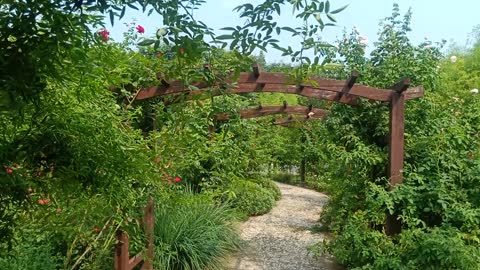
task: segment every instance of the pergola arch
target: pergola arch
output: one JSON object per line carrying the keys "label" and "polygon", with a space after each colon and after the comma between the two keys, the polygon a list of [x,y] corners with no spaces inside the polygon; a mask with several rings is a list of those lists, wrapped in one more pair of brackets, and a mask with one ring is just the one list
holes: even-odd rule
{"label": "pergola arch", "polygon": [[[142,100],[160,96],[180,96],[184,99],[191,99],[200,95],[207,93],[211,96],[226,94],[260,93],[265,92],[294,94],[311,98],[341,103],[356,106],[359,98],[388,103],[390,107],[389,142],[389,160],[388,173],[391,187],[403,182],[402,174],[404,157],[404,106],[406,101],[422,97],[425,90],[420,86],[410,88],[410,79],[403,79],[388,89],[375,88],[355,83],[360,73],[352,72],[351,76],[344,81],[317,77],[310,77],[307,82],[295,83],[288,74],[277,72],[262,72],[258,64],[253,64],[251,72],[241,72],[236,80],[232,77],[217,85],[209,85],[205,82],[198,82],[193,84],[194,88],[199,90],[190,91],[181,81],[172,81],[168,82],[161,78],[158,85],[140,89],[134,100]],[[282,110],[282,106],[261,107],[243,110],[239,112],[241,117],[248,118],[274,114],[292,114],[296,111],[306,110],[299,107],[295,108],[284,105]],[[217,119],[228,119],[227,115],[218,115]],[[226,83],[233,84],[232,88],[225,88]],[[322,110],[321,114],[328,114]],[[208,64],[204,68],[209,69]],[[286,111],[291,109],[291,113]]]}
{"label": "pergola arch", "polygon": [[[159,96],[177,96],[181,100],[187,100],[195,98],[207,98],[227,94],[261,93],[265,92],[293,94],[311,98],[346,104],[354,106],[358,104],[358,99],[366,99],[370,101],[379,101],[388,104],[390,108],[388,150],[388,175],[391,189],[404,181],[402,173],[404,160],[404,134],[405,102],[409,100],[419,98],[424,95],[424,88],[420,86],[410,88],[410,79],[401,80],[388,89],[375,88],[355,83],[359,76],[358,72],[352,72],[351,76],[344,81],[315,77],[311,77],[306,81],[297,83],[287,74],[276,72],[262,72],[259,66],[254,64],[251,72],[241,72],[238,78],[231,77],[224,81],[214,85],[203,82],[192,83],[194,91],[190,90],[188,85],[183,85],[181,81],[167,81],[161,78],[158,85],[142,88],[138,92],[134,100],[143,100]],[[240,117],[245,118],[250,118],[276,114],[287,114],[289,118],[277,119],[275,123],[281,125],[287,125],[295,121],[303,121],[318,120],[327,115],[328,111],[299,106],[291,107],[285,104],[281,106],[273,106],[244,109],[239,111]],[[396,218],[389,216],[386,227],[388,234],[399,233],[401,226]],[[229,120],[229,115],[221,114],[215,117],[219,120]],[[321,117],[312,117],[307,114],[311,112]],[[295,118],[291,115],[303,115],[303,117]]]}

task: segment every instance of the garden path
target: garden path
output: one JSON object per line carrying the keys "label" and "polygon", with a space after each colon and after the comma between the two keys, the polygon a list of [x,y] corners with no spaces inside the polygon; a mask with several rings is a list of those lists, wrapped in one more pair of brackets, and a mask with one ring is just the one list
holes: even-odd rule
{"label": "garden path", "polygon": [[324,194],[295,186],[277,183],[282,193],[282,198],[270,212],[262,216],[250,217],[248,221],[240,225],[241,237],[245,242],[246,246],[229,262],[229,270],[337,270],[342,269],[333,260],[331,256],[325,255],[324,257],[315,259],[308,252],[307,247],[322,241],[326,236],[321,233],[313,233],[309,230],[317,221],[323,206],[329,198]]}

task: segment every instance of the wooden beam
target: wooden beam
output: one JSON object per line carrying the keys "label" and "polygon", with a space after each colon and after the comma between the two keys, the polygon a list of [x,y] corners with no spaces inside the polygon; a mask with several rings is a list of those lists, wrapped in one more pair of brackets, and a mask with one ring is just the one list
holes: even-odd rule
{"label": "wooden beam", "polygon": [[400,183],[402,183],[403,179],[402,175],[404,156],[404,111],[405,99],[404,95],[398,93],[391,99],[390,110],[390,121],[389,144],[389,173],[390,183],[392,187]]}
{"label": "wooden beam", "polygon": [[288,74],[277,72],[261,72],[259,65],[253,65],[253,72],[241,72],[238,79],[231,78],[226,82],[237,83],[236,87],[223,91],[219,90],[223,85],[209,85],[205,82],[200,82],[192,84],[199,91],[189,91],[188,85],[184,85],[179,81],[174,81],[168,82],[163,79],[163,76],[159,78],[161,82],[159,85],[141,89],[136,98],[137,100],[141,100],[157,96],[174,95],[183,95],[188,99],[206,92],[210,87],[217,88],[213,95],[219,95],[226,92],[236,94],[242,93],[263,92],[272,92],[296,94],[311,98],[330,100],[352,105],[356,105],[358,97],[379,101],[390,101],[394,92],[406,92],[406,100],[417,98],[423,96],[423,88],[418,88],[407,89],[411,82],[407,79],[401,81],[390,89],[380,89],[362,85],[354,84],[359,76],[358,72],[352,72],[350,78],[346,81],[335,80],[315,77],[311,78],[312,83],[304,83],[296,85]]}
{"label": "wooden beam", "polygon": [[122,231],[118,231],[117,238],[117,243],[115,247],[114,268],[116,270],[130,270],[129,246],[129,244],[128,235],[124,232]]}
{"label": "wooden beam", "polygon": [[338,101],[342,98],[344,94],[348,93],[354,85],[356,81],[359,76],[359,74],[357,71],[353,71],[351,75],[347,80],[344,87],[343,87],[341,92],[337,93],[336,100],[337,101]]}
{"label": "wooden beam", "polygon": [[154,213],[154,204],[153,197],[150,197],[148,201],[147,205],[144,210],[144,215],[143,220],[144,230],[146,235],[147,245],[146,256],[145,256],[143,265],[141,269],[144,270],[153,270],[154,250],[154,224],[155,220]]}
{"label": "wooden beam", "polygon": [[140,253],[138,254],[129,260],[129,269],[132,269],[142,262],[144,259],[144,254]]}
{"label": "wooden beam", "polygon": [[418,87],[409,88],[405,91],[403,93],[405,97],[405,101],[406,100],[416,99],[424,96],[424,90],[423,86],[416,86]]}
{"label": "wooden beam", "polygon": [[257,78],[260,76],[260,66],[258,64],[254,64],[253,66],[252,64],[253,73],[256,79]]}
{"label": "wooden beam", "polygon": [[391,89],[398,93],[401,93],[407,90],[411,83],[410,79],[409,78],[405,78],[403,79],[391,87]]}
{"label": "wooden beam", "polygon": [[[266,116],[278,114],[290,114],[303,115],[307,118],[309,113],[314,113],[309,118],[322,118],[326,115],[330,113],[330,112],[326,110],[306,107],[300,106],[286,106],[288,107],[280,106],[264,106],[261,108],[253,108],[241,110],[239,112],[241,118],[247,119]],[[216,120],[226,120],[230,119],[229,114],[225,113],[216,115]]]}

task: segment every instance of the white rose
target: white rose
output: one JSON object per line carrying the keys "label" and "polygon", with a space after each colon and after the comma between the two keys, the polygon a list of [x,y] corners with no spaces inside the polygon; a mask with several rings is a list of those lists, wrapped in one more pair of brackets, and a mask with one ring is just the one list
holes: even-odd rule
{"label": "white rose", "polygon": [[478,94],[479,90],[475,88],[469,91],[474,94]]}
{"label": "white rose", "polygon": [[367,46],[369,41],[367,37],[363,36],[359,36],[359,43],[363,45]]}
{"label": "white rose", "polygon": [[458,58],[455,56],[451,56],[450,59],[451,62],[453,63],[457,62]]}

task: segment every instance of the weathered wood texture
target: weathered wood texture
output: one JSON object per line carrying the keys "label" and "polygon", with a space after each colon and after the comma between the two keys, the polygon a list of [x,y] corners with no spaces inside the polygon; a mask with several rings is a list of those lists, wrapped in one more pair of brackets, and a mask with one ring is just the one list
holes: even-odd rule
{"label": "weathered wood texture", "polygon": [[405,79],[391,87],[394,91],[391,98],[390,103],[389,137],[389,158],[388,175],[390,179],[390,184],[392,188],[396,185],[403,182],[403,175],[402,175],[404,159],[404,137],[405,115],[405,101],[406,97],[404,93],[410,85],[410,79]]}
{"label": "weathered wood texture", "polygon": [[[353,105],[357,104],[357,98],[364,98],[375,101],[390,101],[396,89],[379,89],[354,83],[360,74],[355,72],[345,81],[313,77],[307,82],[298,84],[291,79],[287,74],[276,72],[260,72],[257,67],[256,71],[252,72],[242,72],[236,81],[232,78],[228,79],[225,84],[214,85],[210,86],[203,82],[193,83],[194,89],[201,89],[199,90],[190,90],[188,86],[184,85],[179,81],[175,81],[167,82],[162,80],[159,85],[141,89],[136,97],[136,100],[141,100],[159,96],[176,95],[174,96],[182,95],[187,100],[203,94],[207,94],[207,96],[216,96],[228,93],[235,94],[262,92],[269,92],[295,94],[311,98],[327,100]],[[406,100],[417,98],[423,96],[423,87],[414,87],[416,88],[407,89],[403,94]],[[227,83],[232,84],[231,87],[226,87]]]}
{"label": "weathered wood texture", "polygon": [[143,224],[146,236],[147,241],[146,245],[147,247],[146,251],[138,254],[131,258],[130,259],[129,246],[129,241],[128,236],[126,232],[120,231],[117,232],[117,243],[115,248],[114,267],[115,270],[131,270],[143,262],[141,270],[153,270],[154,246],[154,207],[153,198],[150,198],[147,205],[144,210]]}
{"label": "weathered wood texture", "polygon": [[[289,114],[306,115],[304,116],[310,115],[311,118],[323,118],[330,111],[319,109],[300,106],[264,106],[260,107],[241,110],[239,112],[240,117],[247,119],[252,118],[272,115],[279,114]],[[228,120],[231,116],[227,113],[222,114],[215,115],[217,120]]]}
{"label": "weathered wood texture", "polygon": [[[389,153],[388,176],[390,180],[390,189],[393,189],[397,185],[402,183],[403,181],[404,149],[404,136],[405,114],[405,92],[410,84],[410,80],[405,79],[391,87],[395,92],[392,96],[390,103],[389,137]],[[387,235],[394,235],[401,232],[402,225],[396,213],[392,215],[388,215],[386,221],[385,227]]]}
{"label": "weathered wood texture", "polygon": [[144,212],[143,223],[147,241],[146,246],[147,244],[146,254],[144,260],[143,258],[144,263],[141,269],[144,270],[153,270],[154,248],[154,219],[155,221],[154,212],[154,202],[152,196],[148,202],[147,206],[145,207]]}

